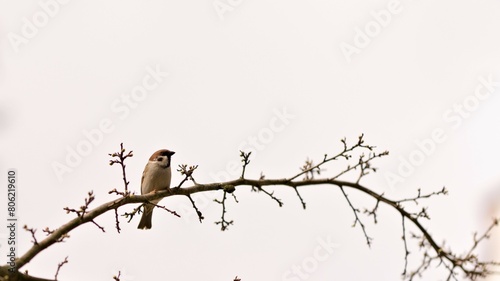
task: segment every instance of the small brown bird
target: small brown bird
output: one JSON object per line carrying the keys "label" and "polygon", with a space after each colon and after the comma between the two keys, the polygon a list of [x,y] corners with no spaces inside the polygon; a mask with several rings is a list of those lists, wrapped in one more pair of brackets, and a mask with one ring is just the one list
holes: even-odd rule
{"label": "small brown bird", "polygon": [[[141,194],[144,195],[150,193],[169,189],[171,181],[171,157],[175,152],[165,149],[156,151],[150,158],[144,169],[141,184]],[[155,206],[150,204],[146,204],[139,224],[137,229],[150,229],[152,226],[152,218],[153,210]],[[150,200],[152,204],[158,204],[161,199]]]}

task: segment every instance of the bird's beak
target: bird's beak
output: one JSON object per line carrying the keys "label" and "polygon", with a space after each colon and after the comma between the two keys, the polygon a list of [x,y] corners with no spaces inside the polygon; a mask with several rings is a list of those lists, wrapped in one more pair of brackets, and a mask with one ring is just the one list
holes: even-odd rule
{"label": "bird's beak", "polygon": [[169,156],[171,156],[175,154],[175,152],[173,151],[169,151],[168,157]]}

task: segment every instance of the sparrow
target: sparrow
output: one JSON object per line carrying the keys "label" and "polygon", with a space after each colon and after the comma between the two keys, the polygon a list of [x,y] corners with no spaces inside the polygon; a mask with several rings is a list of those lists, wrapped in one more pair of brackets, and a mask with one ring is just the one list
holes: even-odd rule
{"label": "sparrow", "polygon": [[[175,154],[175,152],[166,149],[162,149],[153,153],[144,169],[141,182],[141,194],[144,195],[152,192],[156,192],[169,189],[171,181],[171,156]],[[142,216],[137,229],[150,229],[152,226],[152,216],[155,205],[145,203]],[[161,199],[150,200],[150,202],[157,205]]]}

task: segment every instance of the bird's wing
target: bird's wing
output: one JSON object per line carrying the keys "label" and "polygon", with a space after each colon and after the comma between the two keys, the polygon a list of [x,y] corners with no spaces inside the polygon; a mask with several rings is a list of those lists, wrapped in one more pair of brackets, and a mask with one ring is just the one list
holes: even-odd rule
{"label": "bird's wing", "polygon": [[141,194],[145,194],[143,188],[144,188],[143,184],[145,176],[143,171],[143,173],[141,181]]}

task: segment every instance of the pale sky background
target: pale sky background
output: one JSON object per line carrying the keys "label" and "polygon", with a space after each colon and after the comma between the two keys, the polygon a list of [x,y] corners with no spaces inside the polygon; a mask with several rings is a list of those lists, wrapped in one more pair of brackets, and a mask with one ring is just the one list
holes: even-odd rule
{"label": "pale sky background", "polygon": [[[418,187],[429,193],[447,186],[451,195],[426,201],[432,220],[424,223],[435,237],[461,252],[470,246],[473,230],[485,230],[491,205],[499,203],[500,84],[489,93],[484,86],[479,94],[490,95],[479,100],[473,96],[481,78],[500,82],[500,3],[496,1],[341,1],[139,1],[14,1],[0,0],[0,169],[5,178],[8,167],[18,169],[19,224],[37,228],[39,240],[45,227],[56,228],[75,216],[64,213],[63,207],[79,208],[90,189],[97,195],[94,206],[116,198],[106,192],[122,187],[120,167],[108,166],[109,153],[117,151],[121,141],[135,153],[126,165],[132,189],[139,193],[141,173],[151,153],[164,147],[177,152],[172,164],[199,164],[195,177],[200,182],[212,182],[239,158],[239,146],[250,138],[262,138],[246,176],[257,177],[262,170],[269,179],[294,175],[307,157],[319,161],[324,153],[338,153],[341,137],[353,142],[363,132],[367,142],[391,154],[375,162],[380,172],[364,179],[363,184],[394,199],[416,194]],[[381,207],[378,224],[374,225],[371,218],[362,217],[374,244],[369,250],[359,227],[351,228],[354,215],[337,187],[324,186],[301,190],[308,207],[304,212],[292,189],[276,187],[274,193],[286,203],[282,208],[263,194],[251,193],[246,186],[235,191],[240,203],[229,202],[227,216],[236,222],[226,233],[213,223],[220,218],[221,207],[210,200],[221,197],[221,193],[194,196],[206,218],[200,225],[186,198],[168,198],[161,202],[182,215],[180,219],[156,209],[151,231],[137,231],[138,217],[128,224],[122,219],[122,233],[117,235],[112,212],[97,219],[107,233],[90,224],[77,228],[66,243],[52,246],[23,267],[37,277],[53,278],[58,263],[68,256],[69,262],[61,270],[59,280],[110,280],[121,269],[123,281],[154,280],[210,280],[231,281],[237,275],[243,280],[399,280],[405,261],[400,218],[392,209]],[[58,179],[52,165],[56,162],[66,165],[67,152],[86,141],[84,132],[98,129],[103,120],[112,127],[78,164]],[[415,142],[430,138],[436,129],[445,137],[402,182],[390,187],[385,178],[390,173],[398,174],[398,166],[420,150]],[[148,68],[170,73],[125,114],[121,95],[127,95],[149,75]],[[320,239],[337,245],[322,261],[312,261]],[[372,207],[375,202],[355,191],[347,190],[357,208]],[[293,116],[268,136],[278,110]],[[30,235],[20,228],[18,238],[20,255],[30,247]],[[295,265],[300,266],[310,265],[307,279],[285,274]],[[356,45],[360,30],[373,27],[368,46]],[[375,21],[376,15],[387,14],[388,6],[398,9],[382,26]],[[6,228],[0,231],[0,254],[4,265]],[[340,48],[346,44],[360,49],[348,58]],[[426,280],[445,279],[443,270],[427,274]],[[459,117],[453,106],[466,102],[465,118]],[[412,242],[411,266],[420,260]],[[214,4],[232,8],[224,12],[215,10]],[[173,184],[181,180],[180,174],[174,173]],[[7,206],[4,194],[0,205]],[[119,210],[130,211],[133,205]],[[6,218],[4,207],[0,216]]]}

